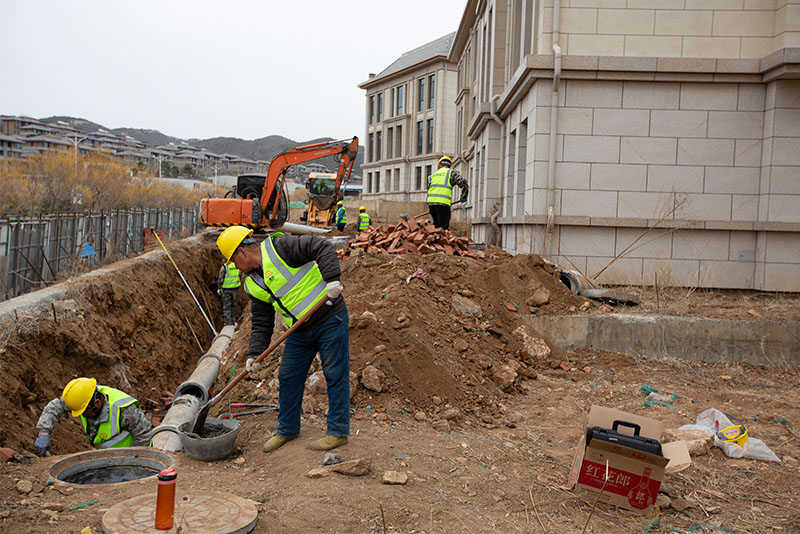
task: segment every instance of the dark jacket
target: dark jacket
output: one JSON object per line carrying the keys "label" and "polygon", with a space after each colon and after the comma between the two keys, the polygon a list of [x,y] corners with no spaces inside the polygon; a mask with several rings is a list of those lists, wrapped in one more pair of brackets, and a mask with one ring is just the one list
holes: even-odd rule
{"label": "dark jacket", "polygon": [[[325,282],[332,282],[340,279],[341,274],[338,257],[335,249],[330,241],[318,236],[304,236],[282,235],[274,238],[273,243],[279,256],[292,268],[297,268],[310,261],[316,261]],[[275,313],[272,305],[251,296],[252,327],[249,341],[248,358],[254,358],[260,355],[268,346],[274,329],[275,319]],[[333,300],[333,306],[325,305],[311,316],[298,330],[309,330],[335,314],[347,308],[342,295]]]}

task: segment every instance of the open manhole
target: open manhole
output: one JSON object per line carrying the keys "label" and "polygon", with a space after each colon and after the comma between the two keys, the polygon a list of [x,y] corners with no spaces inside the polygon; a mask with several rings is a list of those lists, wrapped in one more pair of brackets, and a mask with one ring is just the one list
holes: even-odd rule
{"label": "open manhole", "polygon": [[146,448],[124,448],[120,449],[98,450],[73,455],[54,464],[50,469],[50,475],[59,481],[71,484],[107,484],[127,482],[157,475],[162,470],[171,466],[172,460],[169,455]]}

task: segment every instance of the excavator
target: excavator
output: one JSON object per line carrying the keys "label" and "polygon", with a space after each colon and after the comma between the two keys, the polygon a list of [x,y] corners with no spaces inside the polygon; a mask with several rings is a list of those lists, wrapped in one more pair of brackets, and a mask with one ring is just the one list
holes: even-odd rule
{"label": "excavator", "polygon": [[[255,229],[275,229],[283,226],[288,217],[288,202],[285,188],[285,174],[290,166],[334,155],[338,162],[338,167],[333,194],[323,196],[317,195],[318,205],[330,209],[343,196],[341,186],[349,177],[358,152],[358,138],[353,136],[352,140],[343,140],[318,143],[295,147],[274,157],[270,164],[266,175],[239,175],[234,198],[201,198],[199,219],[202,225],[222,227],[239,225]],[[311,203],[315,195],[311,193]]]}

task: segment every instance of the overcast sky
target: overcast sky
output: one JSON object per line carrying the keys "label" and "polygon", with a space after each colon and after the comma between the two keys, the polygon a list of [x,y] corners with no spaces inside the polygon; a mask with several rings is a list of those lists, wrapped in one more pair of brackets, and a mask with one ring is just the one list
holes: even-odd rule
{"label": "overcast sky", "polygon": [[0,0],[0,114],[40,117],[63,115],[85,118],[112,128],[122,127],[151,128],[181,138],[237,137],[251,139],[277,134],[299,141],[320,137],[345,138],[364,135],[364,92],[357,87],[372,72],[378,73],[405,52],[456,30],[467,0],[342,1],[304,0],[295,2],[259,1],[80,1],[36,1]]}

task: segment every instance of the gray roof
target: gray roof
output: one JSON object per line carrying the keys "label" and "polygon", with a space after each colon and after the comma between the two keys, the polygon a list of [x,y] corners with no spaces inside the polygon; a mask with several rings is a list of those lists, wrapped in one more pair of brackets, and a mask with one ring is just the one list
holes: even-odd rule
{"label": "gray roof", "polygon": [[453,32],[405,53],[377,75],[373,80],[392,73],[421,62],[440,54],[446,57],[449,53],[453,40],[455,36],[455,32]]}

